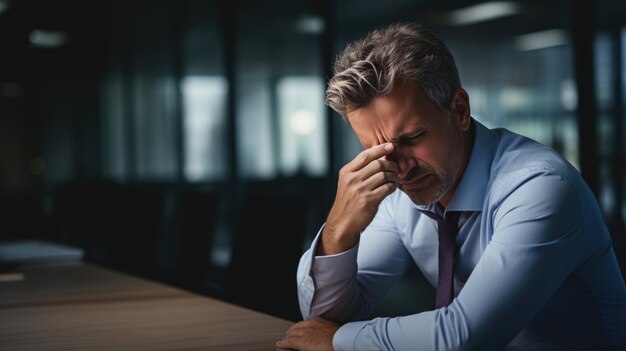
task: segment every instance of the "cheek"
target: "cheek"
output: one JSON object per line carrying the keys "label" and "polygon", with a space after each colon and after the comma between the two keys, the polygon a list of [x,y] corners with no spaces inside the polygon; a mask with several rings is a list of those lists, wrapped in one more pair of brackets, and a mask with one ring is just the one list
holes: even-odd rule
{"label": "cheek", "polygon": [[438,173],[441,169],[441,161],[442,155],[440,154],[441,148],[439,147],[433,147],[429,144],[421,143],[421,144],[411,147],[410,153],[413,159],[415,159],[422,168],[424,168],[423,165],[426,165],[434,170]]}

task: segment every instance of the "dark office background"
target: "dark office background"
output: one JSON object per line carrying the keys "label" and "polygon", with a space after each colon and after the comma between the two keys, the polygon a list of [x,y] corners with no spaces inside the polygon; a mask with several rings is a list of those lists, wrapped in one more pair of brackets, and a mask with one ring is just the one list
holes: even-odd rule
{"label": "dark office background", "polygon": [[[0,0],[0,241],[41,239],[83,248],[86,261],[213,296],[292,320],[299,319],[294,274],[299,257],[317,232],[333,200],[338,169],[362,149],[348,127],[322,103],[334,56],[345,44],[375,28],[396,21],[417,21],[441,35],[457,58],[463,84],[470,94],[473,116],[489,127],[504,127],[550,145],[562,154],[581,171],[599,199],[624,271],[626,267],[624,175],[624,109],[626,77],[626,2],[619,0],[506,1],[486,3],[472,0],[442,1],[410,0],[385,1],[187,0]],[[397,285],[376,313],[406,313],[431,307],[434,294],[415,268]],[[500,17],[484,18],[491,13]]]}

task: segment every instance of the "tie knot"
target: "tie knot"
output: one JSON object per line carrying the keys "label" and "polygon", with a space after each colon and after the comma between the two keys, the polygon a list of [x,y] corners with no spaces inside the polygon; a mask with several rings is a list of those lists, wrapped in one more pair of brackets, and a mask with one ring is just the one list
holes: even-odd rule
{"label": "tie knot", "polygon": [[458,222],[461,212],[457,211],[450,211],[446,212],[444,207],[437,203],[436,206],[435,211],[422,211],[422,213],[435,220],[439,223],[444,223],[448,225],[454,224],[455,228]]}

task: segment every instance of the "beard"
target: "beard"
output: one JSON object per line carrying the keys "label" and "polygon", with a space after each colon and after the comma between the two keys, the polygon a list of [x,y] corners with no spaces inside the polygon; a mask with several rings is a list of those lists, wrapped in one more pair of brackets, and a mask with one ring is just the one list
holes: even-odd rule
{"label": "beard", "polygon": [[441,174],[437,174],[433,168],[428,165],[419,165],[411,170],[404,179],[405,182],[411,182],[423,177],[418,186],[407,189],[401,185],[399,187],[416,205],[423,206],[429,205],[441,200],[445,194],[449,191],[453,183],[453,177],[450,172],[445,171]]}

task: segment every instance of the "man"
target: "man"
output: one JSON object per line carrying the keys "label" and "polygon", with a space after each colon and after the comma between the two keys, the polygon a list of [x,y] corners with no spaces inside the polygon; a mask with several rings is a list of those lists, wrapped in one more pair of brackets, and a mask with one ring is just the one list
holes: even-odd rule
{"label": "man", "polygon": [[[402,24],[371,32],[367,37],[348,46],[335,63],[335,73],[328,86],[327,103],[344,116],[366,149],[340,170],[336,199],[323,228],[301,260],[297,280],[301,309],[305,320],[292,327],[276,346],[304,350],[426,350],[611,350],[626,349],[626,290],[599,207],[593,195],[576,170],[553,150],[503,129],[489,130],[471,117],[469,96],[461,86],[454,60],[445,45],[430,32],[414,24]],[[436,309],[414,315],[366,320],[378,301],[414,262],[437,289]]]}

